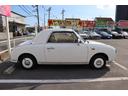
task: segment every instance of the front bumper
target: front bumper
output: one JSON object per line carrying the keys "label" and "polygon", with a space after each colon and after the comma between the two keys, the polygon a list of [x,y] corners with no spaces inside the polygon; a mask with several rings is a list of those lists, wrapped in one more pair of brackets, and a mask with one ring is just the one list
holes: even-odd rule
{"label": "front bumper", "polygon": [[112,64],[113,61],[106,61],[106,64]]}

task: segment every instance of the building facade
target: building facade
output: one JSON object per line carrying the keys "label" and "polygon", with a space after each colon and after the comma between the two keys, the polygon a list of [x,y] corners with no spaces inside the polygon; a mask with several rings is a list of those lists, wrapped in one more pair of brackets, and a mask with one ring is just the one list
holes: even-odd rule
{"label": "building facade", "polygon": [[[24,32],[25,30],[25,24],[26,26],[25,20],[25,16],[22,15],[15,12],[11,11],[11,15],[12,16],[8,17],[9,23],[9,31],[13,33],[14,34],[19,31],[20,32]],[[0,32],[5,32],[6,30],[5,31],[6,28],[5,17],[1,15],[0,16]]]}
{"label": "building facade", "polygon": [[116,8],[116,22],[118,22],[120,20],[128,20],[128,5],[117,5]]}

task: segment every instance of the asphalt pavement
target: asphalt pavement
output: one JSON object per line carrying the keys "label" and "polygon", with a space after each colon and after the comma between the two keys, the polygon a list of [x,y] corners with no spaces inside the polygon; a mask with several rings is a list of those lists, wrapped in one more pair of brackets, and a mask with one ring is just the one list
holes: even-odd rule
{"label": "asphalt pavement", "polygon": [[25,90],[35,90],[33,89],[40,90],[123,90],[128,89],[128,62],[127,56],[128,58],[128,52],[127,54],[128,47],[127,45],[128,39],[112,39],[110,40],[96,40],[113,46],[118,49],[116,50],[118,51],[116,60],[111,64],[106,66],[106,68],[99,70],[93,70],[87,65],[56,65],[58,66],[50,65],[40,65],[36,68],[31,70],[26,70],[22,68],[21,67],[7,61],[1,64],[0,65],[0,89],[5,89],[20,90],[18,89]]}

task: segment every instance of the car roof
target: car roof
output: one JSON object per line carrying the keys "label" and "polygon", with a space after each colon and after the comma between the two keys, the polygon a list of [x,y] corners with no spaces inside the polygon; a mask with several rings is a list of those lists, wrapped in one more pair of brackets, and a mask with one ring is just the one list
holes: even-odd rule
{"label": "car roof", "polygon": [[63,28],[58,28],[60,29],[46,29],[42,31],[38,34],[37,35],[33,40],[33,43],[39,44],[40,43],[46,43],[47,40],[52,32],[57,31],[59,32],[64,31],[73,32],[75,30]]}
{"label": "car roof", "polygon": [[62,28],[59,28],[55,29],[46,29],[45,31],[53,32],[54,31],[69,31],[70,32],[75,30],[72,29]]}

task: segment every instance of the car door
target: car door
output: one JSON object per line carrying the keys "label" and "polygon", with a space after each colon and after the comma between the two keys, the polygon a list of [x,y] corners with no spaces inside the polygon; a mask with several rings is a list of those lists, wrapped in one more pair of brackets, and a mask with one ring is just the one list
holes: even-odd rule
{"label": "car door", "polygon": [[66,62],[64,63],[71,62],[75,62],[73,63],[77,62],[79,63],[80,62],[86,62],[87,58],[87,48],[85,44],[81,43],[78,44],[78,38],[74,32],[62,31],[64,32],[53,32],[49,38],[48,41],[45,46],[46,62]]}

